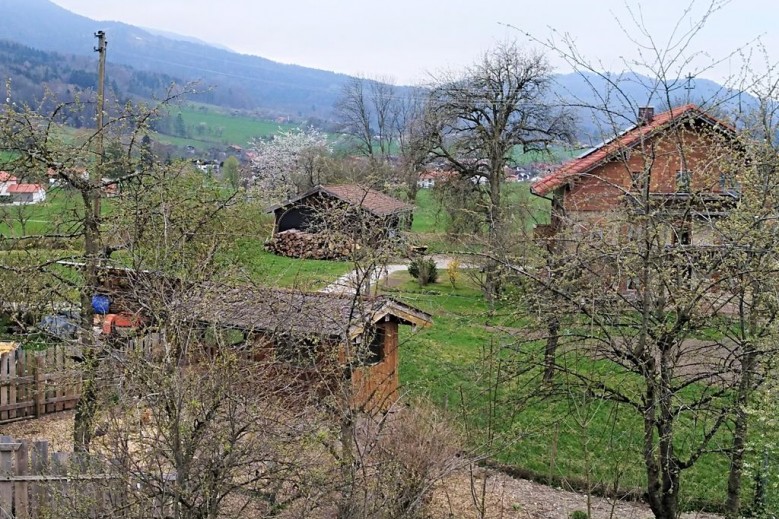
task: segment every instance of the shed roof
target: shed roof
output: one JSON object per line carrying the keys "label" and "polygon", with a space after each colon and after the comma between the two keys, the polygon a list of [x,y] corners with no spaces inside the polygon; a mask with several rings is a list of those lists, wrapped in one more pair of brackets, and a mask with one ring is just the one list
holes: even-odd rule
{"label": "shed roof", "polygon": [[570,180],[588,172],[617,155],[621,151],[633,147],[649,136],[665,129],[675,122],[693,119],[703,121],[712,126],[721,128],[729,132],[736,132],[733,127],[713,117],[694,104],[687,104],[656,115],[649,122],[636,124],[602,144],[592,149],[575,159],[563,165],[551,174],[531,185],[531,192],[539,196],[544,196],[562,186]]}
{"label": "shed roof", "polygon": [[324,336],[338,337],[344,339],[359,334],[365,325],[377,322],[386,316],[393,316],[402,323],[417,326],[426,326],[432,323],[432,317],[425,312],[387,297],[358,298],[350,295],[255,287],[228,287],[220,285],[209,284],[197,286],[182,296],[180,303],[192,317],[200,321],[238,329],[297,335]]}
{"label": "shed roof", "polygon": [[271,207],[267,212],[272,212],[282,208],[286,208],[308,197],[322,193],[343,201],[353,206],[357,206],[378,216],[389,216],[395,214],[413,211],[414,206],[368,187],[355,184],[344,184],[342,185],[319,185],[303,194],[284,203]]}

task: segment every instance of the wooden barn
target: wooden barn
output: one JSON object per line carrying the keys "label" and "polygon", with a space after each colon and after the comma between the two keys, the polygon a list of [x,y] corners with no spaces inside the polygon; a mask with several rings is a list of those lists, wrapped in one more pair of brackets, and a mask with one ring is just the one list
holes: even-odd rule
{"label": "wooden barn", "polygon": [[269,209],[275,216],[273,235],[266,245],[269,250],[281,255],[321,259],[335,259],[348,256],[356,243],[367,242],[374,246],[379,246],[397,236],[399,231],[411,227],[413,206],[371,188],[354,184],[318,186],[295,198]]}

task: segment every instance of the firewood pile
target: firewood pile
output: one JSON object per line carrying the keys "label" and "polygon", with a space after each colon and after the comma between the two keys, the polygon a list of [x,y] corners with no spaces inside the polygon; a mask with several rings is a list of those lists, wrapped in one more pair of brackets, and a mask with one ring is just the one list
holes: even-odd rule
{"label": "firewood pile", "polygon": [[266,250],[282,256],[310,259],[343,259],[349,257],[353,251],[349,240],[342,236],[338,237],[331,234],[324,233],[314,234],[293,229],[278,233],[265,243]]}

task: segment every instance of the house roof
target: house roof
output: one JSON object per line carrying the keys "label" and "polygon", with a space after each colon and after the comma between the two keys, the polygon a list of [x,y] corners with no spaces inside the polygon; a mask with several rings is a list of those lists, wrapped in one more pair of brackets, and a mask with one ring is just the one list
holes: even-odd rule
{"label": "house roof", "polygon": [[0,171],[0,182],[16,182],[18,178],[5,171]]}
{"label": "house roof", "polygon": [[338,337],[343,339],[358,335],[366,324],[377,322],[386,316],[393,316],[403,323],[417,326],[426,326],[432,323],[432,316],[420,310],[387,297],[357,298],[351,295],[257,287],[229,287],[212,284],[198,285],[183,295],[179,303],[186,309],[187,315],[203,322],[241,329],[283,334]]}
{"label": "house roof", "polygon": [[43,189],[40,184],[13,184],[8,187],[8,192],[18,194],[28,194],[35,193]]}
{"label": "house roof", "polygon": [[544,196],[562,186],[570,180],[588,172],[611,159],[619,152],[637,145],[649,136],[669,127],[673,123],[678,121],[701,120],[713,126],[722,128],[729,132],[736,132],[733,127],[711,116],[694,104],[687,104],[656,115],[649,122],[636,124],[602,144],[590,150],[573,160],[563,165],[551,174],[539,180],[531,185],[531,193],[540,196]]}
{"label": "house roof", "polygon": [[273,212],[279,209],[286,208],[308,197],[322,193],[343,201],[353,206],[357,206],[378,216],[389,216],[395,214],[413,211],[414,206],[370,188],[356,184],[345,184],[343,185],[319,185],[305,193],[284,203],[271,207],[267,212]]}

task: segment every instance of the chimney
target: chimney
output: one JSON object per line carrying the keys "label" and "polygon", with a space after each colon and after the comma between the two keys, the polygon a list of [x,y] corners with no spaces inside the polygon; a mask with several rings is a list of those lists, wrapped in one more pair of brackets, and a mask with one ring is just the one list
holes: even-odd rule
{"label": "chimney", "polygon": [[647,106],[645,107],[639,107],[638,112],[638,124],[644,124],[652,122],[654,115],[654,107]]}

